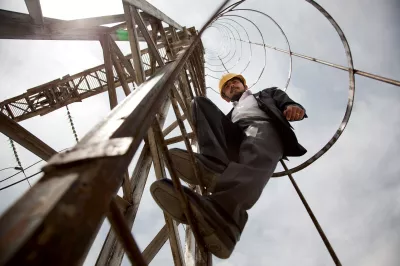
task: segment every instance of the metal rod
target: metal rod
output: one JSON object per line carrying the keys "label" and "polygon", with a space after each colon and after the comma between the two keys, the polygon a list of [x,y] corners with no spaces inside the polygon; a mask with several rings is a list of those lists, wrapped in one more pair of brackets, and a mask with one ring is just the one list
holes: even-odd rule
{"label": "metal rod", "polygon": [[[342,265],[334,250],[324,232],[317,219],[313,213],[305,198],[302,193],[290,172],[288,174],[289,178],[308,213],[314,224],[322,239],[332,258],[337,266],[341,266]],[[288,167],[286,165],[283,161],[284,160],[280,160],[281,163],[285,170],[285,171],[289,171]]]}
{"label": "metal rod", "polygon": [[227,73],[229,73],[229,72],[222,60],[218,55],[219,60],[220,60],[222,65]]}
{"label": "metal rod", "polygon": [[[290,54],[294,56],[319,63],[325,65],[346,71],[349,71],[349,68],[341,65],[336,64],[322,60],[312,57],[297,53],[291,52],[291,53],[287,50],[286,50],[272,46],[265,44],[265,45],[258,43],[252,42],[248,42],[255,45],[263,46],[283,53]],[[355,74],[383,82],[400,87],[400,81],[384,77],[378,75],[363,71],[355,69],[354,70],[354,74]],[[246,41],[240,40],[244,42]]]}

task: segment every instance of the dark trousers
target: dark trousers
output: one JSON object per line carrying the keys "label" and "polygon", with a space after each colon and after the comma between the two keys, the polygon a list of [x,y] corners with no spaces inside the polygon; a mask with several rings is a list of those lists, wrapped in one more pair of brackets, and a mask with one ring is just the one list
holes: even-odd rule
{"label": "dark trousers", "polygon": [[199,149],[203,162],[208,166],[214,170],[221,173],[209,198],[225,210],[226,214],[232,218],[242,232],[248,218],[247,212],[259,199],[264,188],[274,171],[279,161],[283,155],[283,146],[280,138],[272,123],[268,121],[250,119],[234,123],[230,120],[219,110],[217,106],[208,99],[204,97],[196,97],[193,101],[192,108],[192,112],[198,139]]}

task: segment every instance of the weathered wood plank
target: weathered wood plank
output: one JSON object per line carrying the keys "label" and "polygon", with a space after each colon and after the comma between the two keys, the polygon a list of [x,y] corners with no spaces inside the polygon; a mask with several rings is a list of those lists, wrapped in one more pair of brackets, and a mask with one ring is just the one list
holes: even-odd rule
{"label": "weathered wood plank", "polygon": [[57,153],[57,152],[45,143],[14,121],[12,120],[2,113],[0,113],[0,132],[12,139],[42,159],[46,161],[52,156]]}
{"label": "weathered wood plank", "polygon": [[110,108],[112,109],[118,104],[114,80],[114,76],[112,66],[111,48],[109,38],[106,34],[101,38],[101,42],[103,50],[104,63],[106,72],[107,80],[108,91],[110,103]]}
{"label": "weathered wood plank", "polygon": [[145,81],[145,77],[143,65],[141,59],[141,55],[139,46],[137,33],[136,28],[136,22],[133,16],[132,17],[131,7],[128,5],[124,3],[123,5],[126,18],[128,33],[131,50],[131,55],[133,60],[134,66],[134,68],[136,72],[136,81],[139,85]]}
{"label": "weathered wood plank", "polygon": [[146,262],[149,264],[160,250],[165,243],[168,239],[168,229],[166,225],[164,225],[154,238],[145,249],[142,253],[143,256]]}
{"label": "weathered wood plank", "polygon": [[157,48],[156,49],[156,44],[151,37],[144,23],[144,22],[136,8],[131,7],[131,13],[133,16],[137,24],[139,29],[142,34],[148,45],[148,49],[149,49],[152,56],[154,56],[159,66],[163,66],[165,64],[164,63]]}
{"label": "weathered wood plank", "polygon": [[116,23],[121,22],[125,22],[125,18],[124,14],[118,14],[116,15],[104,16],[79,19],[63,21],[55,22],[49,24],[49,28],[56,30],[76,29],[79,28],[87,28],[95,26],[100,26],[102,25]]}
{"label": "weathered wood plank", "polygon": [[184,28],[183,27],[155,7],[148,2],[143,0],[123,0],[124,2],[129,4],[156,18],[176,28],[177,29],[181,30]]}
{"label": "weathered wood plank", "polygon": [[25,3],[27,7],[29,14],[33,20],[35,24],[43,25],[44,22],[41,8],[40,1],[38,0],[25,0]]}

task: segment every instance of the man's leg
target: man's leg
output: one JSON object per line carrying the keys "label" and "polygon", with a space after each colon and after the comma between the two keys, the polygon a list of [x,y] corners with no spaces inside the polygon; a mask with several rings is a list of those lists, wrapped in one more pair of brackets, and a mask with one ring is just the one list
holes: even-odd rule
{"label": "man's leg", "polygon": [[210,198],[226,211],[227,214],[232,217],[242,232],[247,220],[247,211],[254,205],[261,195],[264,188],[274,171],[283,154],[283,146],[280,138],[277,132],[271,123],[264,121],[262,122],[253,122],[246,130],[246,136],[242,143],[241,143],[238,162],[231,162],[217,181],[216,186]]}
{"label": "man's leg", "polygon": [[[208,191],[212,191],[217,178],[223,173],[230,161],[239,162],[239,148],[241,143],[245,136],[244,132],[240,126],[231,122],[210,100],[204,97],[196,97],[192,102],[192,109],[193,119],[199,147],[199,153],[195,154],[197,165],[199,168],[203,185],[207,187]],[[186,150],[176,148],[170,150],[170,154],[179,178],[190,184],[199,185],[198,181],[195,177],[194,170],[190,162],[190,156]]]}
{"label": "man's leg", "polygon": [[199,146],[199,153],[203,156],[226,167],[232,161],[238,162],[239,148],[242,141],[245,136],[243,130],[236,124],[235,124],[225,116],[219,108],[207,98],[203,97],[195,97],[192,103],[192,111],[195,128]]}

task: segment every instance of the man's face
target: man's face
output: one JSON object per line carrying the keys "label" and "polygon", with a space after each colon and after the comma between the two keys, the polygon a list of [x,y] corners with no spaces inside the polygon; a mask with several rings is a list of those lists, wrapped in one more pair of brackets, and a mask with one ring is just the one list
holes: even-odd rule
{"label": "man's face", "polygon": [[240,96],[244,93],[243,92],[247,90],[247,86],[243,85],[243,84],[239,78],[233,78],[231,79],[225,83],[222,89],[222,95],[224,99],[228,102],[235,101],[239,100]]}

